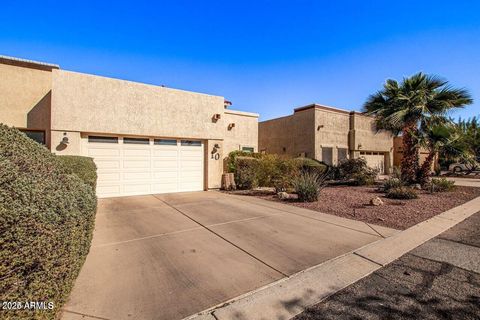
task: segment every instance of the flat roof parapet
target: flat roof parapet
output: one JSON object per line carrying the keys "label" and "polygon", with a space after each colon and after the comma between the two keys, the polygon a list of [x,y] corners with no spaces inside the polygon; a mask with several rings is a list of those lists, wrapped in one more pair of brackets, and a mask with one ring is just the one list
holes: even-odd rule
{"label": "flat roof parapet", "polygon": [[60,69],[60,66],[56,64],[52,64],[48,63],[25,59],[18,58],[4,55],[0,55],[0,63],[3,64],[17,66],[21,67],[37,69],[39,70],[50,71],[53,69]]}

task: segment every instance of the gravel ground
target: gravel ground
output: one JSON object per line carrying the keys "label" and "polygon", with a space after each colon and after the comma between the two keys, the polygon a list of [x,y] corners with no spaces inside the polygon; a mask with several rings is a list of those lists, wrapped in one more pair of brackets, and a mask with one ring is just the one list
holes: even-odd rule
{"label": "gravel ground", "polygon": [[[428,219],[440,213],[480,196],[480,188],[466,187],[457,186],[454,191],[450,192],[437,193],[431,194],[423,191],[419,191],[419,198],[411,200],[397,200],[385,198],[383,193],[377,192],[374,187],[333,186],[322,190],[319,201],[311,203],[305,203],[294,201],[282,201],[284,203],[321,212],[375,224],[397,229],[406,229],[418,223]],[[257,192],[253,195],[263,199],[274,201],[281,201],[275,195]],[[383,200],[384,204],[380,206],[373,206],[369,205],[369,200],[378,195]]]}

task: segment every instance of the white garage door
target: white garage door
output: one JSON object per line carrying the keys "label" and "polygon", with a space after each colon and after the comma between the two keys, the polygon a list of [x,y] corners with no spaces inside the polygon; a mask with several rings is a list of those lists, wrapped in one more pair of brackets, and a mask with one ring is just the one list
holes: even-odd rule
{"label": "white garage door", "polygon": [[384,174],[385,170],[384,169],[385,165],[384,164],[384,153],[376,152],[361,152],[359,156],[363,158],[367,161],[367,165],[372,168],[377,169],[378,169],[380,174]]}
{"label": "white garage door", "polygon": [[89,136],[84,145],[88,156],[93,158],[97,166],[97,196],[102,197],[108,197],[134,195],[204,190],[203,180],[204,172],[203,159],[203,142],[194,140],[158,139],[140,138]]}

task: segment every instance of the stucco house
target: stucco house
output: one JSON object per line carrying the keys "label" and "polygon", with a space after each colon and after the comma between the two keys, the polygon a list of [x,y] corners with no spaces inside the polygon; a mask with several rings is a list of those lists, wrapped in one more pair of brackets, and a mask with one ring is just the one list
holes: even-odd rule
{"label": "stucco house", "polygon": [[328,164],[336,164],[343,159],[363,157],[371,167],[379,169],[380,173],[388,173],[393,165],[393,136],[387,132],[378,132],[375,127],[373,118],[358,112],[344,110],[317,104],[312,104],[294,109],[294,114],[270,120],[259,122],[259,148],[260,152],[309,157],[322,161]]}
{"label": "stucco house", "polygon": [[198,93],[63,70],[58,65],[0,56],[0,122],[18,128],[34,139],[42,143],[54,153],[62,155],[80,155],[92,157],[98,168],[98,196],[104,197],[201,190],[220,187],[223,170],[223,159],[233,150],[258,151],[258,114],[226,109],[230,104],[224,97]]}

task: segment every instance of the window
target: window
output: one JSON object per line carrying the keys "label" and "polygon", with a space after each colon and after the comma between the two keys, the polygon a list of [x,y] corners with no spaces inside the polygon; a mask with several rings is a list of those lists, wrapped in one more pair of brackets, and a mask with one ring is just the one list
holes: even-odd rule
{"label": "window", "polygon": [[201,146],[201,141],[185,140],[181,140],[181,145],[184,146]]}
{"label": "window", "polygon": [[338,162],[340,162],[348,159],[348,150],[345,148],[338,148]]}
{"label": "window", "polygon": [[242,151],[252,153],[254,152],[254,148],[252,147],[242,147]]}
{"label": "window", "polygon": [[333,148],[331,147],[322,147],[322,160],[325,164],[330,165],[334,164],[332,162]]}
{"label": "window", "polygon": [[123,140],[124,144],[144,144],[148,145],[149,143],[149,139],[147,138],[124,138]]}
{"label": "window", "polygon": [[177,140],[169,139],[155,139],[154,142],[155,145],[167,145],[176,146],[177,144]]}
{"label": "window", "polygon": [[88,138],[88,142],[91,143],[118,143],[118,137],[97,136],[96,136],[89,136]]}
{"label": "window", "polygon": [[29,138],[37,142],[38,143],[45,145],[45,131],[39,130],[27,130],[21,129],[19,130],[26,134]]}

